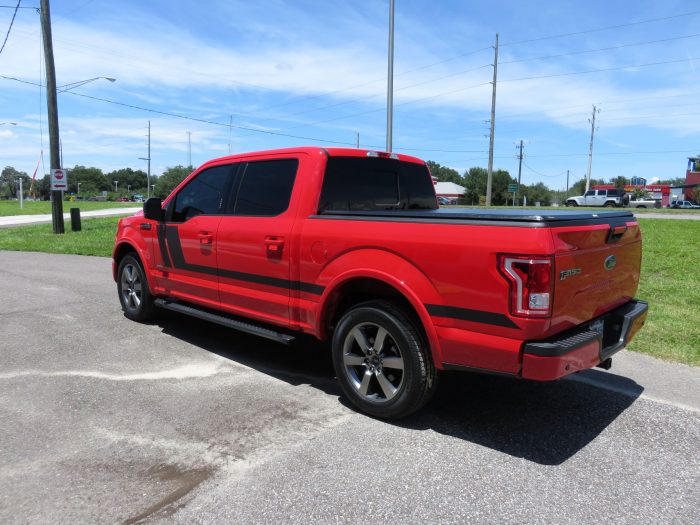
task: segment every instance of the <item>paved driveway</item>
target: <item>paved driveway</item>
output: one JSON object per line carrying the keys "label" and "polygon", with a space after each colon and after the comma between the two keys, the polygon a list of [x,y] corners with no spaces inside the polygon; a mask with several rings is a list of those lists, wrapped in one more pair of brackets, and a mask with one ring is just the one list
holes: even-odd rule
{"label": "paved driveway", "polygon": [[351,522],[394,523],[697,523],[700,498],[700,386],[698,370],[623,353],[611,372],[591,371],[558,383],[540,384],[473,375],[446,375],[436,398],[423,412],[397,423],[380,422],[354,412],[339,399],[328,354],[306,341],[290,349],[191,319],[168,315],[152,325],[129,322],[120,313],[107,258],[0,252],[0,503],[0,523],[347,523]]}

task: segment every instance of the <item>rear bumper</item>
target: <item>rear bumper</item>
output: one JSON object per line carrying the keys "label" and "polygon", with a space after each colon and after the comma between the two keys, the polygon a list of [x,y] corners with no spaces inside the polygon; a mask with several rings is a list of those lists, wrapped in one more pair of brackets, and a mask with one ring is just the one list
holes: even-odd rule
{"label": "rear bumper", "polygon": [[645,301],[632,300],[610,312],[583,325],[567,331],[545,341],[529,342],[524,345],[521,374],[523,378],[543,381],[554,380],[580,370],[591,368],[603,362],[628,344],[646,320],[648,305]]}

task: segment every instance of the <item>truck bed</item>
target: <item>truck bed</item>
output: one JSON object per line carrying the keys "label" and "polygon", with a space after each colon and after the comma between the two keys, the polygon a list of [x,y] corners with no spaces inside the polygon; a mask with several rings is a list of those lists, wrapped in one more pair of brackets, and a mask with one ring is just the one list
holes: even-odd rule
{"label": "truck bed", "polygon": [[524,209],[487,209],[469,208],[447,209],[442,208],[435,210],[425,210],[337,211],[332,210],[322,211],[314,217],[319,218],[330,218],[352,220],[368,220],[414,222],[481,224],[496,223],[503,225],[538,227],[555,227],[566,226],[623,223],[634,218],[632,211],[612,211],[596,212],[580,210],[548,210],[543,213],[538,210]]}

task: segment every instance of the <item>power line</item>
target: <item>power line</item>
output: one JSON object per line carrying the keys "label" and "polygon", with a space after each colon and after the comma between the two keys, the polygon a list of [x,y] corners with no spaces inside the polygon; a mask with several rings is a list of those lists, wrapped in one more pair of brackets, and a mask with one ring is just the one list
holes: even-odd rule
{"label": "power line", "polygon": [[13,15],[8,29],[5,38],[1,47],[0,48],[0,55],[4,49],[8,39],[18,10],[20,6],[21,0],[18,0],[17,4],[14,9]]}
{"label": "power line", "polygon": [[509,64],[554,58],[605,51],[648,45],[698,37],[700,33],[676,37],[672,37],[663,39],[625,44],[594,49],[568,52],[564,53],[519,59],[501,62],[501,64]]}
{"label": "power line", "polygon": [[657,18],[641,20],[633,22],[578,31],[547,36],[523,40],[501,44],[501,46],[509,46],[554,39],[580,35],[584,34],[628,27],[662,21],[692,16],[700,14],[700,11],[694,11],[686,13]]}
{"label": "power line", "polygon": [[614,67],[564,73],[537,76],[506,79],[500,80],[500,82],[511,82],[559,77],[579,75],[601,72],[613,71],[626,69],[648,67],[698,60],[698,57],[687,57],[689,58],[678,59],[666,61],[662,61],[640,64],[620,66]]}

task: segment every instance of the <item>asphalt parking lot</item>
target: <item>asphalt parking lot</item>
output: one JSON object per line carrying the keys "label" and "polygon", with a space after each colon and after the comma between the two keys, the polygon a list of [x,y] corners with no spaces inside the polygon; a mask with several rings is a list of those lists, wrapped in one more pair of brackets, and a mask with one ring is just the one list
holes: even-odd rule
{"label": "asphalt parking lot", "polygon": [[700,379],[699,370],[624,353],[610,372],[588,371],[572,380],[541,384],[484,376],[454,374],[445,376],[438,395],[424,411],[400,422],[386,423],[357,414],[340,400],[328,353],[306,341],[289,348],[173,314],[145,326],[125,320],[120,311],[108,259],[0,251],[0,523],[346,523],[351,522],[442,523],[696,523],[700,508]]}

